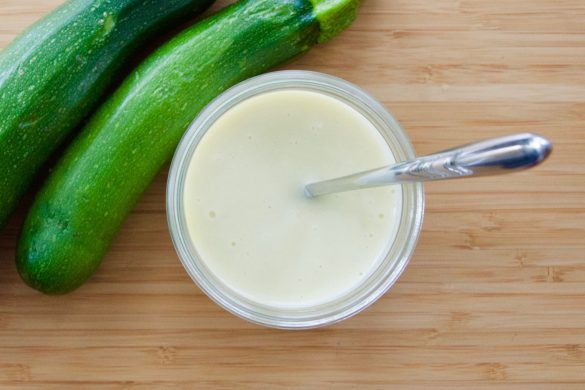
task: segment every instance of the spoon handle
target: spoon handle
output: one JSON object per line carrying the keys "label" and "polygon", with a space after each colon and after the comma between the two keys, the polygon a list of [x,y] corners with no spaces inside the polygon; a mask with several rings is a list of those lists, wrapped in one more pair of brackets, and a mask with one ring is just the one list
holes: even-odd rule
{"label": "spoon handle", "polygon": [[540,136],[528,133],[524,133],[481,141],[386,167],[331,180],[308,185],[305,189],[307,196],[312,197],[333,193],[392,184],[415,182],[420,182],[478,176],[496,175],[514,172],[536,166],[547,158],[553,148],[551,142]]}

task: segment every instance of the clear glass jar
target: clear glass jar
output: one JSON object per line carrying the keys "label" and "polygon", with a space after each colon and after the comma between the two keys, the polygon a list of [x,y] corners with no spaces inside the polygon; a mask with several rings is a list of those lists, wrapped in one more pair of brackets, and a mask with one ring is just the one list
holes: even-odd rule
{"label": "clear glass jar", "polygon": [[269,327],[285,329],[307,329],[331,325],[359,313],[381,297],[397,280],[407,265],[416,245],[421,228],[424,211],[424,199],[423,186],[419,183],[402,185],[402,196],[403,204],[400,222],[395,240],[377,267],[363,283],[345,295],[331,302],[317,306],[304,308],[282,308],[265,306],[251,301],[241,296],[217,279],[207,268],[198,255],[187,228],[183,206],[184,183],[189,163],[199,142],[214,122],[233,106],[253,96],[270,91],[285,89],[299,89],[320,92],[334,97],[352,106],[374,124],[389,146],[397,161],[415,158],[415,153],[409,139],[392,115],[375,99],[358,87],[341,79],[320,73],[303,71],[280,71],[259,76],[241,83],[225,92],[207,106],[188,129],[177,150],[172,163],[167,188],[167,217],[172,239],[180,260],[188,273],[199,287],[216,303],[230,312],[246,320]]}

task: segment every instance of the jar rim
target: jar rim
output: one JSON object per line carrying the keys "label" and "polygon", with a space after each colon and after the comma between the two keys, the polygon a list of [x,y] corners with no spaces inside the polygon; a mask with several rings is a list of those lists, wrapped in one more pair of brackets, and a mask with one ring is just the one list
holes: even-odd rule
{"label": "jar rim", "polygon": [[397,161],[415,158],[414,149],[407,135],[391,113],[376,99],[359,87],[342,79],[322,73],[309,71],[288,70],[268,73],[244,81],[227,90],[207,105],[192,123],[181,140],[172,161],[167,184],[166,204],[167,208],[167,221],[174,246],[179,258],[187,273],[205,294],[220,306],[233,314],[250,322],[269,327],[284,329],[307,329],[327,326],[348,318],[362,311],[384,295],[395,283],[406,267],[415,249],[422,226],[424,211],[424,195],[422,183],[402,184],[402,212],[396,238],[376,270],[369,278],[351,293],[325,304],[303,309],[278,309],[253,302],[224,287],[206,271],[203,262],[196,253],[187,228],[183,209],[183,189],[189,164],[197,146],[209,128],[227,111],[244,100],[267,92],[286,89],[310,90],[331,95],[350,105],[367,118],[384,138]]}

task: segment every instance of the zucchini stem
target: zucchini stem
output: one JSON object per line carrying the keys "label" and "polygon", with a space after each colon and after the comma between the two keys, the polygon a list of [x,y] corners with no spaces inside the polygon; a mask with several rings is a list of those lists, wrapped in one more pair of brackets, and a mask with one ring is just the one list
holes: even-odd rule
{"label": "zucchini stem", "polygon": [[315,15],[319,23],[321,32],[319,39],[319,43],[323,43],[328,41],[333,38],[350,25],[356,19],[358,9],[360,4],[360,0],[309,0],[313,5]]}

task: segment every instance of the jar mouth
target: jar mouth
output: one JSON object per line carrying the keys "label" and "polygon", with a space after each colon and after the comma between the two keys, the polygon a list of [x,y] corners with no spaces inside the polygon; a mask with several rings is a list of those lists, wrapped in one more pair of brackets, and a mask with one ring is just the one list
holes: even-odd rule
{"label": "jar mouth", "polygon": [[362,89],[344,80],[325,74],[307,71],[278,71],[254,77],[231,88],[212,101],[192,123],[180,142],[171,165],[167,186],[167,220],[174,247],[186,271],[203,292],[219,305],[233,314],[253,323],[279,329],[308,329],[331,325],[359,313],[381,297],[397,280],[407,265],[414,251],[422,225],[424,210],[424,195],[422,183],[402,184],[402,209],[399,226],[394,241],[377,267],[366,280],[349,293],[330,302],[310,307],[279,308],[263,305],[249,300],[223,285],[207,268],[198,255],[188,231],[183,208],[184,185],[189,164],[197,146],[209,128],[228,110],[246,99],[267,92],[286,89],[298,89],[319,92],[332,96],[351,106],[367,118],[381,134],[398,162],[414,158],[415,153],[410,140],[389,111]]}

